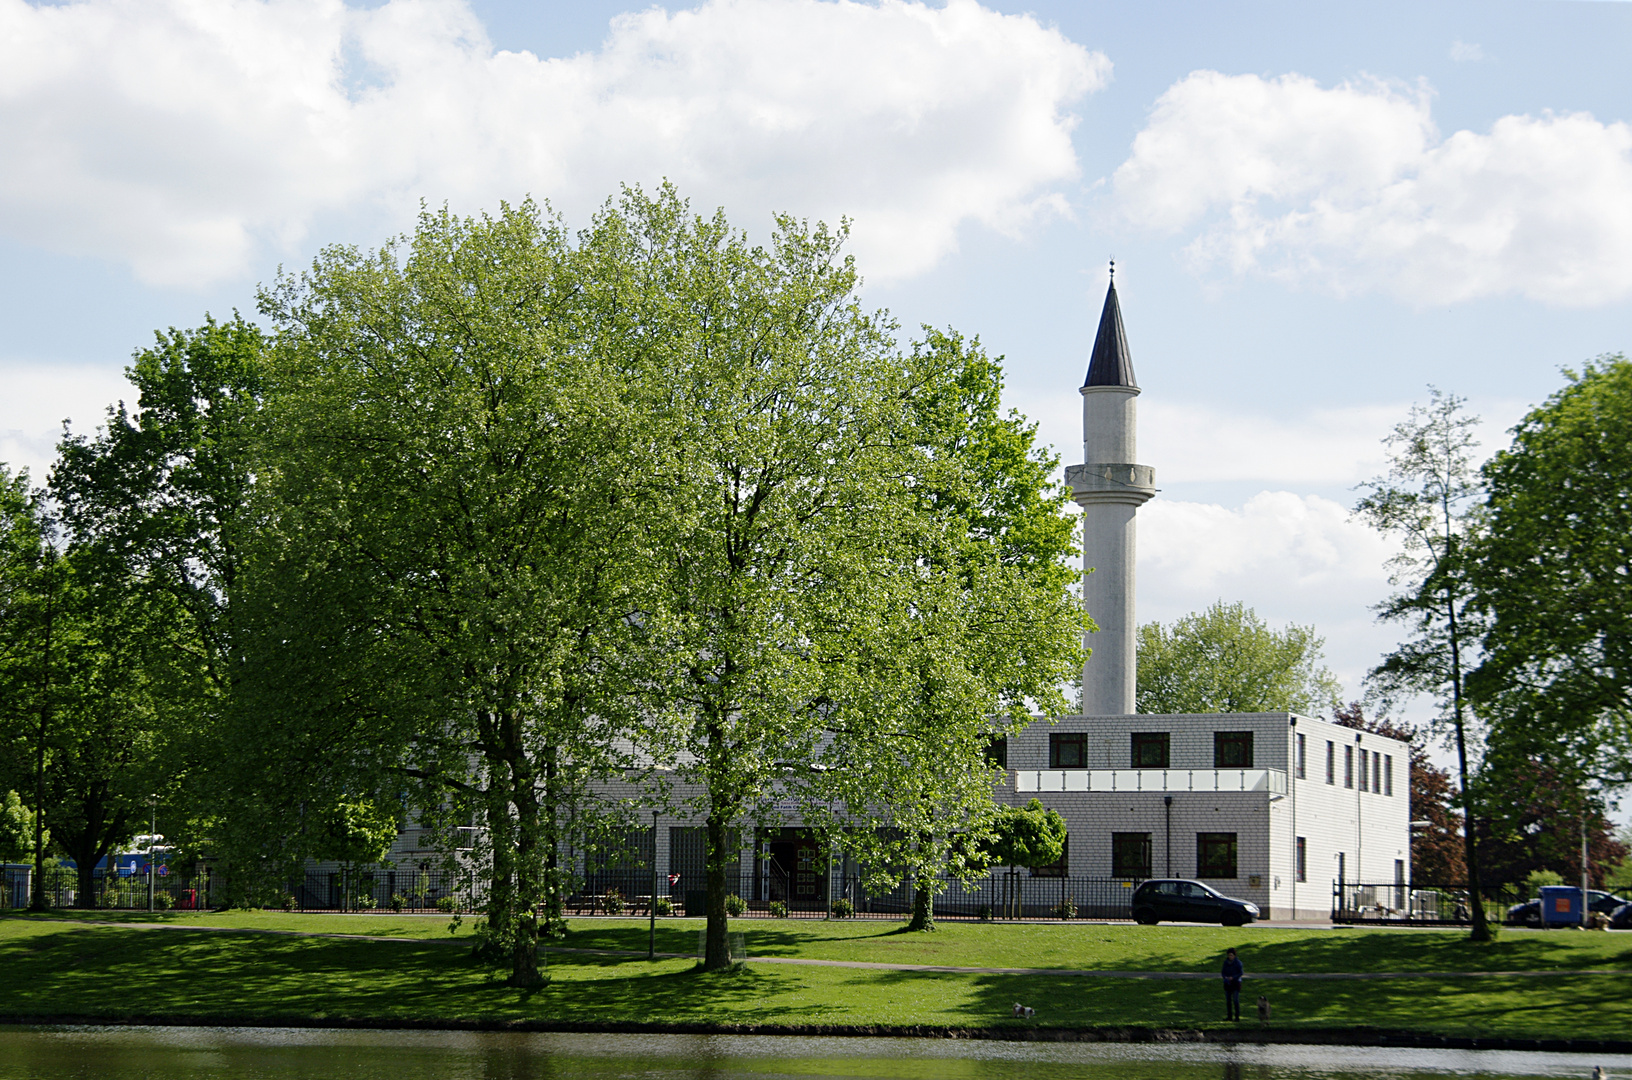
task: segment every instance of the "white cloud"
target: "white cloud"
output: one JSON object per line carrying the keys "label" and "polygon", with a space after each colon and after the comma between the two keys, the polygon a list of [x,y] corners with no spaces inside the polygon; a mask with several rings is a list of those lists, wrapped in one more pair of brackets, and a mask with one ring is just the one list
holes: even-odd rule
{"label": "white cloud", "polygon": [[1584,113],[1504,116],[1486,134],[1463,130],[1441,139],[1431,119],[1429,90],[1366,80],[1327,88],[1295,73],[1272,79],[1197,71],[1166,90],[1114,178],[1115,203],[1126,217],[1142,226],[1199,233],[1186,250],[1198,268],[1222,266],[1238,274],[1260,273],[1342,294],[1379,290],[1417,304],[1439,304],[1512,293],[1563,306],[1596,305],[1632,299],[1632,130],[1626,123],[1603,123]]}
{"label": "white cloud", "polygon": [[1469,43],[1458,40],[1454,40],[1448,54],[1454,62],[1478,62],[1487,59],[1482,47],[1477,43]]}
{"label": "white cloud", "polygon": [[921,272],[955,247],[958,228],[970,222],[1009,232],[1065,207],[1055,186],[1077,175],[1070,107],[1109,80],[1110,63],[1027,16],[1006,16],[965,0],[938,7],[902,0],[716,0],[673,14],[657,8],[617,17],[601,49],[563,59],[495,50],[464,0],[395,0],[367,10],[331,0],[92,0],[55,6],[0,0],[0,230],[47,248],[123,260],[148,282],[193,285],[246,273],[266,246],[289,252],[320,214],[371,210],[399,228],[421,197],[462,211],[530,193],[580,215],[627,181],[650,184],[667,175],[706,207],[723,202],[744,223],[778,210],[832,219],[850,213],[863,268],[883,278]]}
{"label": "white cloud", "polygon": [[1163,499],[1154,499],[1139,511],[1139,619],[1169,621],[1219,600],[1244,602],[1273,625],[1310,624],[1327,639],[1326,659],[1353,696],[1359,694],[1361,677],[1398,638],[1394,630],[1377,625],[1370,607],[1389,592],[1384,563],[1396,550],[1391,542],[1352,518],[1344,505],[1319,496],[1264,490],[1238,507]]}
{"label": "white cloud", "polygon": [[41,364],[12,364],[0,371],[6,392],[0,396],[0,460],[14,473],[26,467],[35,486],[43,485],[56,456],[55,449],[65,420],[71,420],[74,432],[90,434],[104,421],[108,406],[123,398],[134,405],[134,391],[118,367]]}

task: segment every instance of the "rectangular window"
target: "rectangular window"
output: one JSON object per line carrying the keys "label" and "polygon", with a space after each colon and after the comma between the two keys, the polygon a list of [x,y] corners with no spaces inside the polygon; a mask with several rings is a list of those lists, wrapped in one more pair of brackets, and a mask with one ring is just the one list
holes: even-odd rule
{"label": "rectangular window", "polygon": [[1354,746],[1345,746],[1344,765],[1344,787],[1353,789],[1354,785]]}
{"label": "rectangular window", "polygon": [[1045,866],[1032,868],[1031,877],[1053,877],[1062,878],[1068,876],[1069,835],[1067,835],[1063,844],[1060,857],[1056,862]]}
{"label": "rectangular window", "polygon": [[1007,737],[1001,737],[991,741],[987,747],[984,754],[987,764],[1001,768],[1007,768]]}
{"label": "rectangular window", "polygon": [[1170,767],[1170,734],[1166,732],[1155,732],[1139,733],[1131,734],[1131,757],[1132,767],[1138,769],[1146,768],[1165,769]]}
{"label": "rectangular window", "polygon": [[1383,775],[1384,789],[1385,796],[1393,796],[1392,769],[1392,755],[1384,755]]}
{"label": "rectangular window", "polygon": [[1112,833],[1112,876],[1118,878],[1148,878],[1152,876],[1152,852],[1151,833]]}
{"label": "rectangular window", "polygon": [[1335,783],[1335,747],[1333,742],[1327,740],[1326,747],[1326,783],[1330,785]]}
{"label": "rectangular window", "polygon": [[1296,837],[1295,844],[1295,873],[1297,882],[1307,882],[1307,846],[1305,837]]}
{"label": "rectangular window", "polygon": [[1358,787],[1361,792],[1369,791],[1368,778],[1370,769],[1369,762],[1369,752],[1362,747],[1358,751]]}
{"label": "rectangular window", "polygon": [[1049,769],[1087,769],[1087,735],[1083,733],[1066,733],[1064,734],[1050,734],[1049,739]]}
{"label": "rectangular window", "polygon": [[1253,732],[1215,732],[1215,768],[1251,768],[1253,764]]}
{"label": "rectangular window", "polygon": [[1382,794],[1382,753],[1373,751],[1372,756],[1372,792]]}
{"label": "rectangular window", "polygon": [[1204,879],[1234,879],[1237,875],[1237,833],[1197,833],[1197,877]]}
{"label": "rectangular window", "polygon": [[1306,779],[1306,736],[1300,732],[1297,737],[1297,754],[1296,773],[1298,779]]}

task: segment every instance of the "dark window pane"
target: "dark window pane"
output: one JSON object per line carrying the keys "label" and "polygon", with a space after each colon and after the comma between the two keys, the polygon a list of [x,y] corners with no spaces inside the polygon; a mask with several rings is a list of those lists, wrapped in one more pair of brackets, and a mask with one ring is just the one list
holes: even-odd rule
{"label": "dark window pane", "polygon": [[1150,833],[1112,833],[1113,859],[1112,876],[1120,878],[1147,878],[1151,876],[1151,857],[1152,849]]}
{"label": "dark window pane", "polygon": [[985,751],[985,758],[988,764],[1007,769],[1007,737],[995,739],[989,743]]}
{"label": "dark window pane", "polygon": [[1296,880],[1300,882],[1307,882],[1307,846],[1305,837],[1296,837]]}
{"label": "dark window pane", "polygon": [[1199,833],[1197,837],[1197,878],[1232,879],[1236,877],[1237,833]]}
{"label": "dark window pane", "polygon": [[1131,759],[1133,768],[1156,768],[1165,769],[1170,767],[1170,735],[1166,732],[1132,733]]}
{"label": "dark window pane", "polygon": [[1215,768],[1250,768],[1253,764],[1253,732],[1215,732]]}
{"label": "dark window pane", "polygon": [[1081,769],[1087,767],[1086,756],[1087,735],[1082,733],[1050,734],[1049,769]]}

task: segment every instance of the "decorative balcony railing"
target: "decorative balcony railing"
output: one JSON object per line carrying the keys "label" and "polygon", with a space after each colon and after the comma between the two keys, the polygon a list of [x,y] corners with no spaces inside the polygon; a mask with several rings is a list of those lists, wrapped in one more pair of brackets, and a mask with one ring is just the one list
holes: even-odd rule
{"label": "decorative balcony railing", "polygon": [[1283,795],[1289,790],[1285,771],[1269,769],[1054,769],[1050,770],[1015,770],[1016,791],[1023,793],[1071,792],[1260,792]]}

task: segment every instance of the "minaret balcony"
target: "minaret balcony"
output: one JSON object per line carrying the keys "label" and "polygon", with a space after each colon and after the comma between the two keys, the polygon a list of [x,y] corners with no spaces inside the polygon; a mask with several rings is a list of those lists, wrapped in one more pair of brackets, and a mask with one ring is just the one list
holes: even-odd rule
{"label": "minaret balcony", "polygon": [[1141,504],[1156,494],[1154,468],[1146,465],[1113,463],[1091,463],[1068,466],[1065,472],[1065,481],[1071,487],[1074,501],[1080,504],[1115,502]]}

